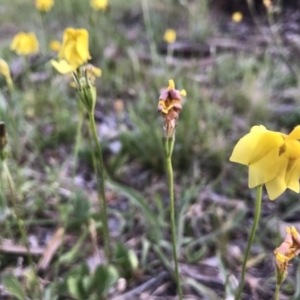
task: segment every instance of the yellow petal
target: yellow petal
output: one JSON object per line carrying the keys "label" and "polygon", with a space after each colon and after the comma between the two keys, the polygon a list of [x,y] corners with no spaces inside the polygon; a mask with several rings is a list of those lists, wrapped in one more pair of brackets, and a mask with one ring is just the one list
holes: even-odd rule
{"label": "yellow petal", "polygon": [[279,252],[277,252],[276,255],[276,260],[281,263],[285,263],[289,258],[288,257],[284,255]]}
{"label": "yellow petal", "polygon": [[300,142],[296,140],[292,139],[286,139],[285,142],[285,150],[284,155],[290,159],[296,159],[300,158]]}
{"label": "yellow petal", "polygon": [[283,156],[281,156],[279,162],[278,161],[279,168],[278,173],[273,180],[270,181],[265,184],[266,186],[267,192],[270,200],[274,200],[277,198],[286,190],[287,186],[285,179],[287,164],[288,166],[288,160]]}
{"label": "yellow petal", "polygon": [[249,164],[255,163],[255,162],[259,160],[266,155],[271,151],[276,148],[278,151],[278,156],[279,154],[279,150],[282,145],[284,145],[284,141],[283,137],[280,133],[269,131],[265,131],[267,132],[262,133],[260,138],[257,143],[256,147],[253,150]]}
{"label": "yellow petal", "polygon": [[172,90],[175,89],[175,84],[173,79],[170,79],[169,81],[169,85],[168,90]]}
{"label": "yellow petal", "polygon": [[10,76],[10,70],[8,65],[6,61],[0,58],[0,74],[1,74],[6,77]]}
{"label": "yellow petal", "polygon": [[39,44],[35,34],[31,32],[31,33],[28,34],[28,37],[30,41],[31,47],[30,51],[33,53],[35,53],[39,51]]}
{"label": "yellow petal", "polygon": [[62,46],[59,53],[59,58],[64,58],[65,53],[64,55],[66,45],[70,40],[74,40],[75,36],[75,29],[69,27],[65,29],[63,35],[63,39]]}
{"label": "yellow petal", "polygon": [[184,90],[184,89],[180,91],[180,95],[184,97],[187,95],[186,90]]}
{"label": "yellow petal", "polygon": [[68,62],[64,60],[59,60],[59,62],[55,61],[56,60],[52,60],[50,61],[53,67],[60,73],[64,74],[68,73],[72,71],[75,71],[75,69],[72,65],[68,64]]}
{"label": "yellow petal", "polygon": [[249,188],[252,188],[266,183],[274,179],[277,175],[281,166],[281,161],[286,161],[286,165],[288,162],[288,158],[287,160],[284,156],[280,157],[279,157],[278,153],[278,149],[275,148],[261,159],[258,161],[252,164],[250,164],[249,169],[249,175],[248,182]]}
{"label": "yellow petal", "polygon": [[85,62],[91,58],[89,51],[88,38],[89,38],[88,31],[84,29],[80,29],[79,31],[78,29],[78,35],[76,43],[76,48],[77,52],[80,56],[84,63]]}
{"label": "yellow petal", "polygon": [[268,131],[265,126],[261,125],[256,125],[252,127],[250,131],[250,133],[253,133],[264,132]]}
{"label": "yellow petal", "polygon": [[14,37],[11,43],[10,48],[12,50],[16,50],[18,46],[20,39],[24,33],[22,32],[21,32],[16,35]]}
{"label": "yellow petal", "polygon": [[300,189],[299,181],[300,173],[300,159],[295,159],[297,160],[292,159],[294,160],[289,160],[289,163],[287,168],[286,177],[286,181],[287,187],[297,193],[299,193]]}
{"label": "yellow petal", "polygon": [[287,137],[287,139],[291,139],[298,140],[300,139],[300,125],[299,125],[297,126],[293,129],[293,130]]}
{"label": "yellow petal", "polygon": [[82,60],[81,59],[78,55],[76,49],[76,41],[74,40],[70,40],[65,44],[64,49],[64,57],[71,65],[80,66]]}
{"label": "yellow petal", "polygon": [[5,77],[7,85],[11,88],[12,88],[13,84],[10,73],[10,69],[7,63],[7,62],[0,58],[0,74],[1,74]]}
{"label": "yellow petal", "polygon": [[294,239],[297,243],[298,248],[300,245],[300,236],[297,230],[293,225],[291,228],[291,232]]}
{"label": "yellow petal", "polygon": [[254,129],[254,130],[249,133],[240,139],[234,148],[232,154],[230,158],[230,161],[240,163],[245,165],[249,165],[252,159],[255,147],[257,147],[258,142],[260,141],[261,137],[264,133]]}

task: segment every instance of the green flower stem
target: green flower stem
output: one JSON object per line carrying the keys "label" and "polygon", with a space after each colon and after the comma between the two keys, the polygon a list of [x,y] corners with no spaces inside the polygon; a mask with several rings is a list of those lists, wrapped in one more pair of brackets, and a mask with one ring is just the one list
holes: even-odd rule
{"label": "green flower stem", "polygon": [[84,113],[85,113],[83,104],[82,103],[78,96],[77,101],[79,118],[77,123],[76,134],[75,144],[74,153],[74,167],[72,176],[74,181],[75,178],[78,161],[78,157],[80,145],[82,141],[82,128],[84,117]]}
{"label": "green flower stem", "polygon": [[96,148],[99,164],[96,165],[99,165],[100,177],[101,184],[100,189],[101,189],[99,197],[99,203],[101,211],[101,215],[103,224],[103,228],[104,244],[105,252],[108,262],[111,262],[112,256],[111,258],[110,243],[110,238],[108,226],[107,205],[106,197],[105,192],[105,173],[102,153],[101,146],[98,138],[94,117],[94,113],[90,111],[89,115],[90,125],[92,136],[96,145]]}
{"label": "green flower stem", "polygon": [[5,160],[2,160],[2,164],[3,170],[7,178],[10,192],[11,194],[11,200],[18,227],[19,231],[21,235],[22,241],[27,251],[28,258],[30,265],[32,273],[35,277],[35,283],[38,288],[38,292],[40,297],[41,297],[41,291],[36,271],[34,267],[34,264],[32,255],[30,251],[29,242],[28,244],[24,223],[18,211],[16,201],[15,194],[16,196],[15,187],[10,171]]}
{"label": "green flower stem", "polygon": [[280,287],[281,285],[277,283],[276,282],[275,296],[274,300],[275,299],[276,300],[280,300],[279,296],[280,292]]}
{"label": "green flower stem", "polygon": [[170,138],[169,137],[165,140],[164,141],[164,146],[166,162],[166,166],[168,178],[169,193],[170,201],[170,214],[171,224],[172,242],[173,254],[175,267],[175,271],[176,281],[179,297],[180,300],[184,299],[183,298],[180,280],[177,253],[176,239],[175,218],[175,211],[174,190],[173,169],[172,165],[172,161],[171,159],[175,140],[174,136]]}
{"label": "green flower stem", "polygon": [[243,263],[242,267],[241,280],[238,290],[235,296],[235,300],[240,300],[245,281],[245,278],[246,266],[250,251],[255,235],[258,224],[260,217],[261,212],[262,192],[262,185],[261,185],[257,187],[256,195],[256,199],[255,212],[254,220],[251,231],[246,250],[246,252]]}
{"label": "green flower stem", "polygon": [[47,51],[47,33],[45,29],[44,18],[44,14],[43,12],[39,12],[39,24],[42,37],[42,43],[43,51]]}

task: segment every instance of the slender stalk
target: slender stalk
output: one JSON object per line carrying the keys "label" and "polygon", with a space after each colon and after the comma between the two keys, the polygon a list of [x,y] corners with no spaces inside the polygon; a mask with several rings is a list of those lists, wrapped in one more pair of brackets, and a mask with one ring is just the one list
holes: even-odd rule
{"label": "slender stalk", "polygon": [[84,117],[84,107],[79,98],[77,98],[78,113],[79,117],[77,124],[76,133],[75,145],[74,152],[74,167],[72,176],[73,180],[73,184],[75,185],[75,180],[76,170],[78,162],[78,158],[79,150],[82,140],[82,128]]}
{"label": "slender stalk", "polygon": [[103,225],[104,246],[105,250],[106,257],[109,263],[110,261],[111,263],[112,256],[111,258],[110,243],[110,238],[108,226],[107,205],[106,197],[105,192],[105,173],[102,153],[101,146],[98,138],[94,117],[94,113],[90,112],[89,115],[90,126],[92,134],[92,136],[96,145],[96,149],[98,157],[99,163],[99,168],[101,185],[100,188],[101,190],[99,194],[99,205],[101,210],[101,214]]}
{"label": "slender stalk", "polygon": [[235,300],[240,300],[245,281],[245,276],[246,266],[250,251],[255,235],[258,224],[260,217],[261,212],[262,192],[262,185],[261,185],[257,187],[256,194],[256,198],[255,213],[254,220],[249,238],[243,263],[242,267],[241,280],[238,290],[235,296]]}
{"label": "slender stalk", "polygon": [[10,172],[6,162],[7,161],[3,160],[2,163],[3,170],[7,178],[10,192],[11,194],[11,200],[15,216],[20,234],[21,234],[22,241],[27,251],[28,259],[30,264],[31,270],[35,277],[35,284],[37,285],[38,289],[39,296],[41,297],[41,291],[39,283],[37,279],[37,274],[34,265],[32,254],[31,255],[29,244],[27,240],[26,232],[23,220],[21,218],[17,208],[15,193],[15,188],[13,180]]}
{"label": "slender stalk", "polygon": [[180,282],[178,262],[177,251],[176,235],[175,220],[175,212],[174,189],[174,185],[173,172],[172,161],[171,159],[175,140],[174,136],[170,138],[169,137],[164,141],[164,145],[166,162],[166,167],[168,179],[169,192],[170,202],[170,217],[171,223],[172,243],[173,253],[175,269],[176,282],[179,296],[179,299],[182,300],[183,298],[181,286]]}
{"label": "slender stalk", "polygon": [[276,300],[280,300],[279,296],[280,292],[280,287],[281,285],[277,283],[276,282],[276,286],[274,299]]}
{"label": "slender stalk", "polygon": [[39,17],[39,28],[41,33],[42,39],[42,45],[43,51],[47,51],[47,33],[45,29],[44,18],[43,20],[44,16],[44,13],[42,12],[40,12],[38,13]]}

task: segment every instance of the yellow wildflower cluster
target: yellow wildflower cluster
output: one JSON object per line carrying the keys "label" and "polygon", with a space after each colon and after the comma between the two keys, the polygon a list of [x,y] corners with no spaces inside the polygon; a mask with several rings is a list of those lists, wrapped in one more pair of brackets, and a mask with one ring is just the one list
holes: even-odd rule
{"label": "yellow wildflower cluster", "polygon": [[20,32],[14,37],[12,42],[10,46],[10,49],[14,51],[19,55],[25,55],[25,56],[39,52],[39,44],[35,34],[32,32],[27,33],[23,32]]}
{"label": "yellow wildflower cluster", "polygon": [[286,232],[287,234],[285,239],[281,245],[277,248],[274,251],[276,267],[279,276],[281,276],[283,280],[279,280],[283,281],[287,274],[287,269],[289,264],[288,264],[290,260],[300,253],[300,236],[295,227],[293,225],[292,227],[288,227],[286,228]]}
{"label": "yellow wildflower cluster", "polygon": [[163,36],[164,41],[165,41],[170,44],[170,43],[174,43],[176,41],[176,37],[177,35],[175,30],[171,29],[167,29],[164,34],[164,38]]}
{"label": "yellow wildflower cluster", "polygon": [[35,0],[35,2],[36,8],[42,12],[47,12],[53,7],[54,3],[54,1],[52,0]]}
{"label": "yellow wildflower cluster", "polygon": [[230,158],[231,161],[249,166],[249,175],[248,184],[250,188],[265,184],[270,200],[273,200],[280,196],[287,188],[299,193],[300,161],[300,133],[300,126],[295,127],[293,131],[288,135],[282,133],[267,130],[263,125],[252,127],[250,133],[241,138],[236,145]]}
{"label": "yellow wildflower cluster", "polygon": [[90,4],[93,9],[97,11],[100,10],[106,10],[108,6],[108,1],[106,0],[91,0],[90,3]]}
{"label": "yellow wildflower cluster", "polygon": [[236,12],[232,14],[232,20],[237,23],[241,22],[243,18],[243,16],[241,12]]}
{"label": "yellow wildflower cluster", "polygon": [[163,91],[159,97],[158,109],[162,114],[164,118],[164,128],[166,131],[168,137],[172,136],[173,135],[177,120],[181,111],[182,107],[181,102],[181,98],[182,96],[186,96],[186,92],[185,90],[181,90],[181,91],[175,89],[175,84],[173,80],[169,80],[169,87],[164,91]]}
{"label": "yellow wildflower cluster", "polygon": [[55,52],[59,52],[61,48],[61,43],[57,40],[51,40],[49,44],[49,49]]}

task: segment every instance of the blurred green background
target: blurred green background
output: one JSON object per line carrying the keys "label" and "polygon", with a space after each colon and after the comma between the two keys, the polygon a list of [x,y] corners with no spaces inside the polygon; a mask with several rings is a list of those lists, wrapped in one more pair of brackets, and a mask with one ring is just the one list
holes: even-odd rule
{"label": "blurred green background", "polygon": [[[176,287],[168,270],[172,268],[167,185],[164,168],[162,143],[163,121],[156,108],[160,91],[168,86],[168,79],[174,79],[177,88],[187,90],[176,131],[176,141],[173,157],[177,214],[179,260],[184,283],[185,299],[231,299],[239,274],[248,234],[253,218],[255,192],[247,188],[247,168],[230,163],[228,159],[237,140],[249,131],[251,126],[262,124],[271,130],[290,132],[300,121],[299,98],[299,37],[300,29],[298,3],[275,1],[269,14],[261,1],[155,0],[110,0],[108,9],[98,12],[93,10],[87,0],[56,0],[53,9],[42,15],[30,0],[2,0],[0,4],[0,56],[9,63],[15,88],[12,93],[7,90],[4,77],[0,77],[0,120],[6,123],[8,138],[8,163],[17,192],[17,206],[24,223],[34,262],[38,267],[40,289],[34,287],[27,257],[11,205],[7,182],[2,177],[0,195],[0,299],[87,299],[116,299],[168,299],[176,295]],[[69,85],[71,79],[56,72],[48,61],[57,55],[47,47],[52,39],[61,40],[65,27],[84,28],[89,31],[91,64],[102,69],[102,77],[96,80],[98,95],[95,115],[109,178],[106,191],[109,205],[109,224],[118,263],[118,275],[99,292],[91,282],[104,279],[108,270],[93,272],[100,263],[92,237],[95,232],[98,249],[102,254],[101,221],[98,214],[96,183],[92,165],[92,148],[86,123],[80,128],[75,89]],[[264,193],[262,216],[249,263],[243,299],[268,299],[272,297],[275,284],[273,260],[273,251],[282,241],[286,225],[299,225],[300,202],[298,194],[287,192],[272,203]],[[40,53],[25,60],[11,51],[9,47],[14,35],[21,31],[34,31],[40,43]],[[282,288],[282,299],[299,299],[299,269],[296,262],[289,269],[289,275]],[[55,244],[55,235],[64,231],[62,241],[44,268],[40,265],[47,249]],[[163,39],[164,33],[169,27],[177,32],[177,41],[168,45]],[[74,151],[79,130],[82,134],[76,158]],[[240,23],[231,18],[234,12],[242,13]]]}

